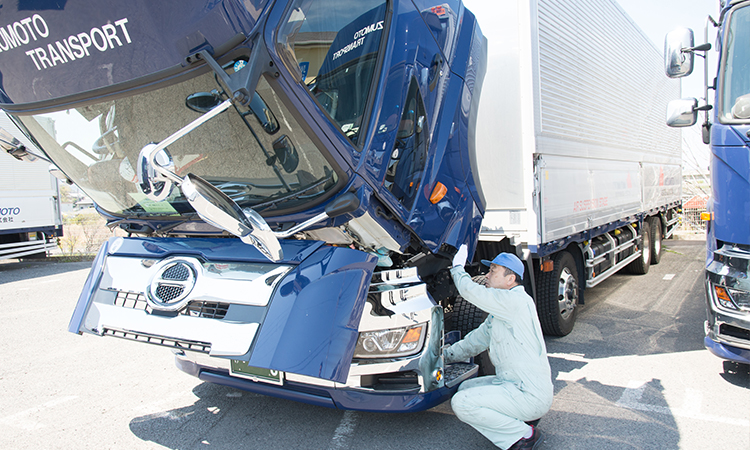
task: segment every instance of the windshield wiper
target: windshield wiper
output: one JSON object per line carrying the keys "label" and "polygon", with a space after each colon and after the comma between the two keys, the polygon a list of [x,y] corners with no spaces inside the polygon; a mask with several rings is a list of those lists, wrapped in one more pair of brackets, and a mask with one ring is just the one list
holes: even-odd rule
{"label": "windshield wiper", "polygon": [[323,186],[333,179],[333,172],[330,173],[316,182],[298,191],[269,201],[254,205],[253,209],[257,211],[265,211],[277,207],[279,204],[289,200],[295,199],[310,191]]}

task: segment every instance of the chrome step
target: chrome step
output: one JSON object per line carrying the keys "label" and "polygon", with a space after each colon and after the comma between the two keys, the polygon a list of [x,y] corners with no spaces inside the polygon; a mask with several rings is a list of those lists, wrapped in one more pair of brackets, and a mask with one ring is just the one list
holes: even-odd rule
{"label": "chrome step", "polygon": [[472,377],[477,375],[479,366],[475,364],[459,362],[446,365],[444,372],[445,385],[450,388]]}

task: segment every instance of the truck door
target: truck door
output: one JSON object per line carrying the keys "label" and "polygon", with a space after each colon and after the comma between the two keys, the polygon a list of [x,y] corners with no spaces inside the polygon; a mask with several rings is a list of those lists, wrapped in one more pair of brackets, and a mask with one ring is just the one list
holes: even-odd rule
{"label": "truck door", "polygon": [[[448,4],[441,4],[394,14],[392,41],[406,44],[395,49],[387,79],[380,121],[376,129],[380,130],[396,128],[396,137],[389,149],[390,153],[383,155],[385,174],[381,175],[383,199],[400,218],[406,223],[435,251],[451,232],[457,215],[472,216],[467,200],[464,169],[460,152],[466,152],[465,122],[461,122],[461,105],[466,104],[463,80],[451,71],[444,49],[453,54],[458,37],[454,12]],[[460,232],[450,240],[457,241],[466,230],[466,226],[461,225],[456,228]],[[430,198],[436,187],[442,191],[440,199]],[[398,120],[385,113],[395,106]],[[370,146],[377,155],[378,143]]]}
{"label": "truck door", "polygon": [[[398,112],[396,139],[386,158],[385,174],[382,178],[384,199],[404,222],[408,221],[417,199],[423,187],[424,175],[436,153],[431,150],[431,138],[438,112],[442,103],[443,92],[439,87],[449,71],[443,55],[423,17],[409,1],[396,4],[393,27],[397,30],[396,42],[403,42],[407,44],[394,56],[391,72],[388,77],[386,100],[383,105],[384,112],[395,106]],[[389,105],[388,101],[394,97],[392,89],[401,93],[396,105]],[[384,117],[381,129],[388,126]]]}

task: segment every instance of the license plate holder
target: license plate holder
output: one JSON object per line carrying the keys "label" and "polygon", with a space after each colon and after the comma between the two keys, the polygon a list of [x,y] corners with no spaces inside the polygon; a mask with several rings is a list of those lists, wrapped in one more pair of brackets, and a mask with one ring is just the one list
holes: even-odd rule
{"label": "license plate holder", "polygon": [[279,385],[283,385],[284,381],[284,372],[268,369],[249,366],[246,361],[237,360],[231,359],[231,375],[252,380],[252,381],[268,383]]}

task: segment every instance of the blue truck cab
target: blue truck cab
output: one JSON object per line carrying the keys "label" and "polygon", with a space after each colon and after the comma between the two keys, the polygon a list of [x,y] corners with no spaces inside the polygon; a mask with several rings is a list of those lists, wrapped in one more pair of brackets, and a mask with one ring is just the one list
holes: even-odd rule
{"label": "blue truck cab", "polygon": [[110,238],[99,251],[71,319],[68,331],[127,339],[172,348],[178,368],[205,381],[336,408],[392,412],[425,410],[449,398],[461,381],[478,373],[475,364],[444,365],[441,348],[448,338],[444,314],[455,294],[446,269],[460,244],[475,248],[483,211],[470,167],[477,102],[485,70],[486,43],[472,13],[457,0],[437,4],[418,0],[369,0],[358,2],[312,0],[168,1],[40,3],[42,10],[7,3],[0,11],[0,105],[63,173],[89,195],[111,228],[119,228],[126,236]]}
{"label": "blue truck cab", "polygon": [[[667,35],[665,50],[667,76],[680,77],[691,74],[695,52],[704,57],[711,48],[709,38],[709,26],[717,28],[716,49],[718,60],[716,78],[709,82],[708,67],[705,71],[706,84],[705,99],[712,99],[701,104],[694,98],[672,101],[666,120],[670,126],[690,126],[696,123],[700,111],[706,112],[702,126],[704,143],[710,144],[711,195],[706,211],[707,247],[705,278],[707,313],[705,347],[720,358],[750,365],[750,157],[750,80],[747,69],[750,65],[750,52],[746,46],[739,44],[750,38],[750,2],[737,0],[721,1],[719,20],[707,19],[704,44],[695,46],[692,30],[679,29]],[[713,96],[709,97],[709,88],[714,90]]]}

